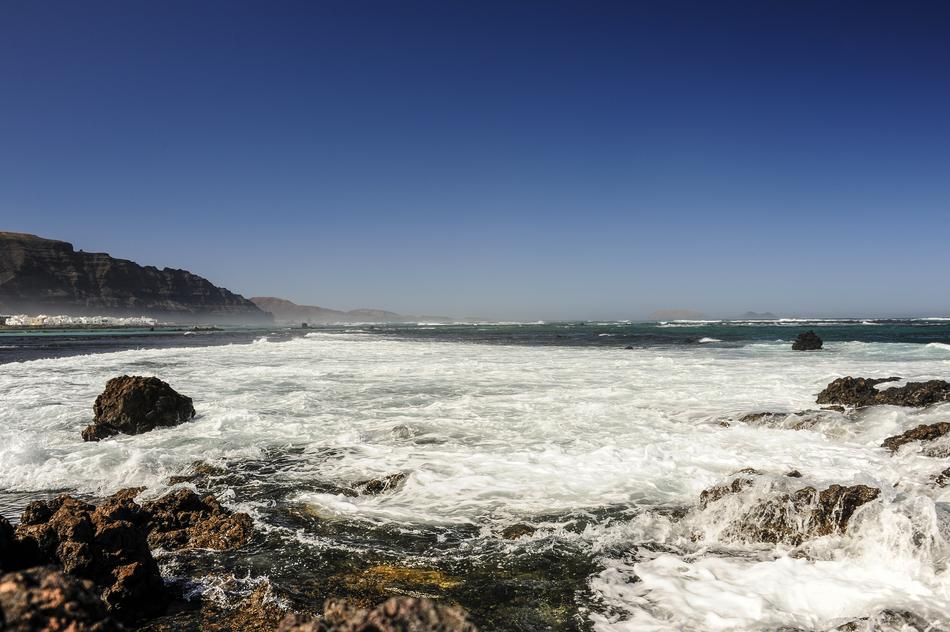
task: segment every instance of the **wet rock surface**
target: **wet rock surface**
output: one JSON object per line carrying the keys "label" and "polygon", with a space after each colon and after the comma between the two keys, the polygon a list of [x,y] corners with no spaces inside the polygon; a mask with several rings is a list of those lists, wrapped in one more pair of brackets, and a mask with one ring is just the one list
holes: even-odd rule
{"label": "wet rock surface", "polygon": [[96,593],[91,582],[70,577],[51,567],[36,567],[0,576],[0,629],[16,632],[62,631],[67,632],[117,632],[123,629],[109,614],[106,606]]}
{"label": "wet rock surface", "polygon": [[476,626],[470,621],[466,612],[460,607],[422,598],[394,597],[376,607],[368,610],[357,607],[344,600],[330,600],[325,604],[322,621],[305,615],[289,615],[278,627],[278,632],[477,632]]}
{"label": "wet rock surface", "polygon": [[823,345],[822,339],[813,331],[808,331],[799,334],[796,340],[793,342],[792,349],[798,351],[805,351],[820,350]]}
{"label": "wet rock surface", "polygon": [[253,536],[254,530],[251,518],[245,513],[234,513],[222,507],[212,495],[202,497],[187,488],[170,493],[156,500],[144,503],[141,510],[145,513],[149,546],[172,550],[183,548],[201,548],[223,550],[241,547],[248,543]]}
{"label": "wet rock surface", "polygon": [[368,495],[378,495],[395,489],[408,478],[408,474],[400,472],[393,474],[378,478],[361,481],[355,484],[355,489],[359,494]]}
{"label": "wet rock surface", "polygon": [[120,433],[134,435],[147,432],[157,427],[176,426],[194,417],[195,412],[191,398],[181,395],[165,382],[155,377],[121,376],[108,381],[104,390],[97,398],[94,405],[94,421],[81,433],[85,441],[97,441]]}
{"label": "wet rock surface", "polygon": [[52,500],[31,502],[25,509],[13,540],[2,535],[10,530],[0,525],[0,540],[6,549],[17,551],[21,558],[32,552],[46,563],[57,564],[68,575],[92,581],[113,617],[125,623],[132,623],[161,615],[171,599],[150,549],[157,546],[168,549],[201,548],[224,550],[241,546],[249,542],[254,532],[250,516],[224,509],[212,496],[200,497],[190,490],[178,490],[160,498],[140,505],[133,499],[142,490],[134,488],[118,492],[96,506],[68,496],[61,496]]}
{"label": "wet rock surface", "polygon": [[99,591],[99,595],[116,618],[124,622],[132,622],[158,615],[164,610],[169,598],[157,565],[150,552],[145,531],[140,526],[140,509],[128,495],[113,497],[97,507],[68,496],[62,496],[46,503],[32,503],[15,532],[20,540],[34,543],[48,561],[59,565],[66,574],[93,582]]}
{"label": "wet rock surface", "polygon": [[922,407],[950,400],[950,383],[942,380],[932,380],[924,382],[910,382],[901,387],[877,389],[876,385],[900,380],[900,377],[893,377],[872,379],[868,378],[843,377],[833,381],[817,396],[816,403],[823,404],[856,407],[879,405]]}
{"label": "wet rock surface", "polygon": [[946,422],[940,422],[932,424],[922,424],[899,435],[892,436],[885,439],[880,446],[894,452],[904,445],[909,443],[921,441],[932,441],[942,437],[950,433],[950,423]]}
{"label": "wet rock surface", "polygon": [[[815,487],[808,486],[792,491],[767,492],[764,497],[751,501],[729,525],[723,532],[728,538],[754,542],[781,543],[796,546],[809,539],[845,532],[852,516],[859,507],[878,498],[880,489],[862,485],[845,486],[834,484],[819,492]],[[746,473],[735,478],[731,481],[705,490],[700,497],[700,507],[705,510],[713,503],[731,495],[739,494],[754,485],[753,474]]]}

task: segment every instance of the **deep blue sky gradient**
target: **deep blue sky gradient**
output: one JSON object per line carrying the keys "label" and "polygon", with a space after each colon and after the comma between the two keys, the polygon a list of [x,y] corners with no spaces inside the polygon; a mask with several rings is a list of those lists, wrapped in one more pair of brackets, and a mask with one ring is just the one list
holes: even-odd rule
{"label": "deep blue sky gradient", "polygon": [[0,1],[0,229],[32,232],[146,264],[187,268],[245,295],[277,295],[300,302],[343,308],[374,306],[404,312],[515,318],[638,318],[660,308],[692,308],[714,316],[765,309],[787,315],[949,315],[950,304],[950,2],[454,2],[194,2]]}

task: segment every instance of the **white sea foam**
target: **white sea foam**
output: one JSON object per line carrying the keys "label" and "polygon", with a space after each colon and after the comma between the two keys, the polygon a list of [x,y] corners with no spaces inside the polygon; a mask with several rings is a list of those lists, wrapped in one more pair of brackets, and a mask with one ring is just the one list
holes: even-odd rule
{"label": "white sea foam", "polygon": [[722,340],[716,338],[708,337],[703,337],[697,342],[702,343],[711,343],[722,342]]}
{"label": "white sea foam", "polygon": [[[929,482],[946,464],[906,449],[893,456],[879,447],[883,438],[920,424],[945,420],[950,405],[923,409],[873,408],[848,425],[831,419],[805,431],[738,423],[723,428],[717,421],[754,410],[797,411],[814,406],[814,397],[830,380],[844,375],[921,377],[950,375],[950,357],[924,345],[830,343],[826,354],[798,354],[775,342],[729,348],[713,345],[635,349],[506,346],[398,340],[361,333],[309,332],[305,337],[279,343],[133,351],[0,365],[0,422],[7,435],[0,447],[0,489],[30,492],[69,489],[102,494],[137,484],[162,490],[166,479],[198,459],[212,462],[263,457],[291,446],[302,451],[295,469],[269,475],[292,491],[300,481],[344,483],[395,472],[408,472],[408,480],[391,494],[358,497],[306,491],[294,491],[289,499],[310,505],[316,513],[375,523],[410,525],[469,524],[496,527],[568,511],[612,507],[695,506],[700,491],[741,467],[754,467],[774,476],[798,468],[813,486],[862,483],[881,488],[883,494],[844,537],[811,545],[806,555],[788,555],[790,551],[721,540],[713,514],[695,513],[679,523],[646,509],[631,517],[595,524],[573,537],[600,559],[605,569],[590,580],[590,591],[613,609],[593,616],[597,630],[768,630],[783,626],[817,630],[887,608],[908,609],[943,625],[950,608],[945,507],[950,495]],[[91,417],[91,404],[108,378],[122,374],[156,374],[195,399],[198,417],[179,427],[92,443],[81,442],[79,432]],[[704,536],[696,541],[685,531],[698,523]],[[640,546],[647,541],[664,545],[660,555]]]}

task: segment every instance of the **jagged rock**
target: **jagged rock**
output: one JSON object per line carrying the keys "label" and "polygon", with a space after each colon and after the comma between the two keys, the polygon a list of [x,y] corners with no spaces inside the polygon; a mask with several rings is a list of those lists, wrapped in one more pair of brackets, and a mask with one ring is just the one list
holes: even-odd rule
{"label": "jagged rock", "polygon": [[278,626],[278,632],[477,632],[476,626],[470,621],[466,612],[460,607],[441,603],[424,598],[394,597],[370,610],[355,607],[345,601],[330,600],[325,604],[322,622],[305,615],[290,615]]}
{"label": "jagged rock", "polygon": [[234,513],[224,508],[210,495],[202,498],[189,489],[182,489],[170,493],[156,500],[144,503],[141,509],[147,516],[148,543],[153,547],[160,547],[171,550],[183,548],[202,548],[222,550],[240,547],[248,543],[254,534],[253,522],[245,513]]}
{"label": "jagged rock", "polygon": [[704,509],[710,504],[728,495],[735,494],[740,492],[754,483],[752,478],[744,476],[740,476],[731,480],[730,482],[713,486],[701,492],[700,497],[700,508]]}
{"label": "jagged rock", "polygon": [[97,398],[94,405],[94,422],[81,432],[85,441],[96,441],[120,433],[134,435],[149,431],[160,426],[174,426],[194,418],[195,412],[191,398],[179,394],[165,382],[155,377],[121,376],[108,381],[104,391]]}
{"label": "jagged rock", "polygon": [[832,381],[817,397],[817,404],[832,404],[855,407],[877,405],[888,405],[922,407],[941,402],[950,400],[950,383],[942,380],[932,380],[925,382],[909,382],[905,386],[888,388],[880,390],[874,387],[878,384],[900,380],[899,376],[875,379],[844,377]]}
{"label": "jagged rock", "polygon": [[0,516],[0,573],[13,571],[44,564],[48,562],[34,542],[17,539],[13,526],[4,517]]}
{"label": "jagged rock", "polygon": [[69,577],[51,567],[37,567],[0,576],[0,629],[17,632],[118,632],[123,629],[108,613],[106,606],[95,593],[92,582]]}
{"label": "jagged rock", "polygon": [[785,476],[787,477],[796,478],[800,478],[802,477],[802,473],[796,469],[797,470],[792,470],[786,473]]}
{"label": "jagged rock", "polygon": [[536,528],[527,524],[519,523],[517,524],[511,525],[505,528],[501,532],[501,537],[505,539],[513,540],[532,535],[536,532]]}
{"label": "jagged rock", "polygon": [[61,496],[46,503],[45,509],[34,503],[24,515],[15,533],[19,539],[33,542],[47,559],[60,565],[65,573],[93,582],[113,616],[124,622],[132,622],[160,614],[167,604],[168,596],[157,565],[149,550],[145,531],[140,526],[140,509],[131,499],[131,492],[113,498],[97,507],[68,496]]}
{"label": "jagged rock", "polygon": [[899,435],[887,437],[880,446],[893,452],[897,451],[902,445],[917,441],[931,441],[950,433],[950,423],[944,422],[940,422],[932,424],[922,424]]}
{"label": "jagged rock", "polygon": [[[819,492],[813,487],[805,487],[792,492],[780,492],[753,502],[723,531],[726,537],[749,541],[788,544],[796,546],[808,539],[845,532],[852,516],[857,508],[877,498],[880,493],[879,489],[863,485],[846,486],[832,485]],[[713,503],[727,496],[740,493],[753,485],[754,481],[748,476],[734,478],[730,483],[713,486],[700,494],[700,509],[705,510]]]}
{"label": "jagged rock", "polygon": [[400,484],[407,479],[408,475],[400,472],[382,477],[358,482],[354,485],[358,493],[368,495],[377,495],[395,489]]}
{"label": "jagged rock", "polygon": [[822,339],[813,331],[808,331],[799,334],[797,338],[793,343],[792,350],[803,351],[820,350],[823,345]]}

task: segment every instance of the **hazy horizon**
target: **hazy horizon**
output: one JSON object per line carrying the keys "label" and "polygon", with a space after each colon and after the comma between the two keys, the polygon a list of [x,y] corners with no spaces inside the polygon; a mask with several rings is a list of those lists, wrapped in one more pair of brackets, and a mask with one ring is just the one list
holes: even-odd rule
{"label": "hazy horizon", "polygon": [[641,319],[663,309],[695,310],[713,318],[769,311],[781,316],[948,316],[950,300],[943,289],[950,260],[946,239],[950,223],[950,5],[943,3],[573,3],[208,3],[26,2],[0,6],[0,171],[0,228],[58,239],[145,265],[187,269],[246,297],[271,296],[335,309],[378,308],[405,314],[521,320]]}

